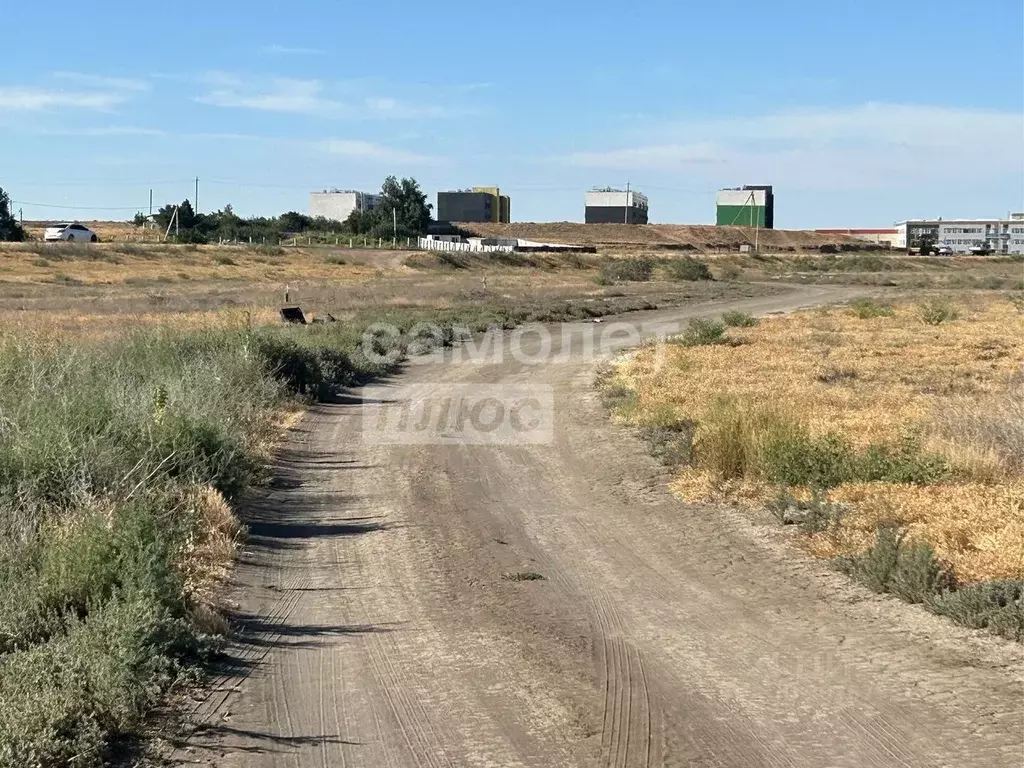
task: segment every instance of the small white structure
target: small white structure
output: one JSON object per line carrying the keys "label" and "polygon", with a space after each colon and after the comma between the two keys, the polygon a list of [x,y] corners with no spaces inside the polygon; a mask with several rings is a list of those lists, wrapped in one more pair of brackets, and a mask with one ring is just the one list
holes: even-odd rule
{"label": "small white structure", "polygon": [[418,246],[425,250],[437,251],[482,253],[493,252],[512,252],[519,248],[565,250],[582,250],[585,246],[551,243],[547,243],[514,238],[505,238],[463,237],[456,235],[428,235],[418,239]]}
{"label": "small white structure", "polygon": [[355,211],[363,212],[375,209],[381,196],[373,194],[351,190],[330,189],[310,193],[310,215],[314,217],[323,217],[335,221],[344,222]]}

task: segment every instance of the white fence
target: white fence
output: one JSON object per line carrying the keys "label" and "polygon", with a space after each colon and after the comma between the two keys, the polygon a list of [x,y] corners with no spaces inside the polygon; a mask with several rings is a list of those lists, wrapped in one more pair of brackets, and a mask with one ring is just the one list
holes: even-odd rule
{"label": "white fence", "polygon": [[454,252],[472,252],[477,253],[500,252],[513,252],[513,246],[485,245],[477,241],[463,242],[456,242],[426,238],[418,238],[419,247],[426,250]]}

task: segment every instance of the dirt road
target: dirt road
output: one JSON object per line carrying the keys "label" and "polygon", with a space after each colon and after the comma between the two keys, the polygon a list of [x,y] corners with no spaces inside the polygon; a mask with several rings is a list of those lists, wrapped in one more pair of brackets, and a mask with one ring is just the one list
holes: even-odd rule
{"label": "dirt road", "polygon": [[[594,361],[581,338],[595,325],[566,327],[580,335],[563,361],[533,366],[504,353],[500,362],[432,362],[415,365],[386,385],[395,398],[441,396],[496,384],[552,393],[555,417],[550,441],[525,444],[470,445],[459,443],[388,445],[367,438],[368,427],[393,398],[351,398],[315,407],[294,430],[280,460],[274,488],[248,510],[252,535],[236,578],[244,641],[232,648],[232,667],[196,711],[197,731],[177,757],[186,762],[231,766],[948,766],[1019,767],[1024,759],[1020,647],[960,630],[926,612],[866,593],[786,546],[782,533],[733,510],[683,505],[665,490],[665,475],[637,441],[607,422],[592,388]],[[635,322],[661,322],[734,308],[763,314],[843,298],[842,288],[807,287],[787,295],[652,313]],[[504,340],[538,353],[541,337]],[[542,574],[544,580],[511,580],[508,574]]]}

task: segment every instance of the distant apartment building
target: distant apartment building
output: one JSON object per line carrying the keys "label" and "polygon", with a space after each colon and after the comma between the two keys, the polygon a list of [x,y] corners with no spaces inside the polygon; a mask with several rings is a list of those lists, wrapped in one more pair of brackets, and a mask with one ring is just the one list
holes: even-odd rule
{"label": "distant apartment building", "polygon": [[585,203],[585,223],[590,224],[606,224],[610,223],[643,224],[649,223],[649,202],[647,196],[637,190],[620,190],[609,188],[601,188],[587,192]]}
{"label": "distant apartment building", "polygon": [[501,195],[499,187],[475,187],[470,190],[461,190],[438,192],[437,199],[437,220],[443,222],[492,223],[510,223],[510,197]]}
{"label": "distant apartment building", "polygon": [[381,196],[364,192],[349,190],[330,189],[310,193],[310,216],[315,217],[322,217],[333,220],[343,222],[355,211],[363,212],[373,210],[378,203]]}
{"label": "distant apartment building", "polygon": [[746,185],[742,187],[718,190],[716,200],[716,226],[734,226],[755,227],[774,229],[774,197],[772,185]]}
{"label": "distant apartment building", "polygon": [[900,234],[900,247],[919,248],[924,244],[948,247],[953,253],[968,253],[979,250],[989,250],[995,253],[1007,254],[1011,253],[1018,254],[1024,253],[1024,213],[1011,213],[1004,219],[956,219],[910,220],[898,223],[896,227]]}

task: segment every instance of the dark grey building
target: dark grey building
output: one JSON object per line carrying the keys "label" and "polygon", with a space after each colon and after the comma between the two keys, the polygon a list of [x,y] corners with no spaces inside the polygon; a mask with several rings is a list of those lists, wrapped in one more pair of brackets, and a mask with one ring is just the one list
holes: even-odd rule
{"label": "dark grey building", "polygon": [[586,224],[647,224],[649,220],[649,204],[646,196],[634,190],[627,191],[606,188],[589,191],[586,195],[585,218]]}
{"label": "dark grey building", "polygon": [[470,191],[455,191],[439,192],[437,199],[437,220],[441,222],[506,223],[510,222],[510,198],[502,195],[497,187],[475,188]]}

